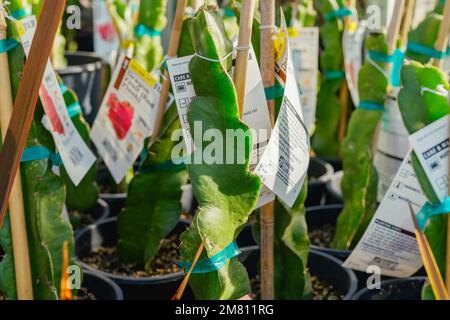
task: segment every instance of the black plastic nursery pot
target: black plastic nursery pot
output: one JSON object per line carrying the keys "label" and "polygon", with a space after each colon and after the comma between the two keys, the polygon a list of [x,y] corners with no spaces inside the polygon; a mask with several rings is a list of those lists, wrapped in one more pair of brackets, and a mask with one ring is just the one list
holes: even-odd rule
{"label": "black plastic nursery pot", "polygon": [[343,197],[341,188],[341,184],[343,176],[343,171],[340,171],[335,173],[327,183],[325,189],[326,204],[342,204],[343,202]]}
{"label": "black plastic nursery pot", "polygon": [[[117,193],[113,193],[101,192],[99,197],[108,203],[110,210],[110,216],[113,217],[117,216],[122,210],[124,206],[127,195],[125,192]],[[110,176],[108,170],[103,163],[101,164],[97,172],[97,182],[100,186],[105,185],[109,183]]]}
{"label": "black plastic nursery pot", "polygon": [[83,214],[85,215],[85,220],[84,222],[82,218],[80,221],[80,226],[74,225],[75,232],[78,232],[83,228],[90,224],[95,223],[108,219],[110,216],[110,211],[109,206],[107,202],[100,198],[99,198],[96,203],[96,204],[93,208],[89,209],[82,213]]}
{"label": "black plastic nursery pot", "polygon": [[[184,275],[182,270],[175,273],[164,275],[141,278],[136,278],[128,276],[120,276],[95,269],[83,262],[80,262],[84,269],[99,274],[112,280],[122,289],[125,299],[130,300],[166,300],[170,299],[180,285]],[[117,244],[118,238],[116,218],[111,218],[90,226],[77,234],[75,242],[75,253],[77,258],[81,260],[101,246],[112,247]],[[187,229],[187,222],[180,222],[170,235],[180,234]],[[190,299],[190,291],[186,290],[186,297]]]}
{"label": "black plastic nursery pot", "polygon": [[[343,209],[343,205],[327,205],[329,206],[312,207],[307,209],[306,215],[306,219],[310,236],[312,232],[318,230],[323,230],[328,227],[334,228],[336,226],[337,220],[340,214]],[[330,255],[343,261],[347,259],[351,252],[350,250],[339,250],[330,248],[322,247],[313,244],[312,247],[313,249]]]}
{"label": "black plastic nursery pot", "polygon": [[65,85],[75,91],[77,95],[81,105],[85,119],[91,126],[94,121],[103,97],[104,64],[101,58],[90,52],[81,52],[67,53],[65,55],[68,63],[67,67],[57,71],[61,77]]}
{"label": "black plastic nursery pot", "polygon": [[[322,281],[324,281],[331,285],[341,293],[342,293],[344,300],[350,300],[355,294],[358,288],[358,281],[353,271],[342,267],[342,262],[339,260],[327,254],[312,249],[309,254],[308,263],[308,269],[311,275],[316,277]],[[259,272],[260,251],[258,246],[255,246],[241,249],[242,253],[239,258],[246,268],[250,278],[255,277]]]}
{"label": "black plastic nursery pot", "polygon": [[367,288],[362,289],[355,294],[351,299],[353,300],[408,300],[406,301],[417,300],[415,301],[421,300],[421,291],[426,279],[425,277],[412,277],[414,278],[400,279],[394,279],[390,280],[382,281],[380,285],[381,289],[373,289],[371,290]]}
{"label": "black plastic nursery pot", "polygon": [[308,180],[309,178],[308,187],[308,195],[305,204],[306,207],[318,206],[318,205],[322,204],[322,200],[324,199],[324,193],[327,182],[334,174],[334,170],[332,166],[326,162],[316,157],[311,159],[310,165],[308,169]]}
{"label": "black plastic nursery pot", "polygon": [[96,300],[123,300],[124,297],[121,288],[114,282],[108,278],[100,274],[89,271],[83,271],[83,282],[82,286],[95,296]]}

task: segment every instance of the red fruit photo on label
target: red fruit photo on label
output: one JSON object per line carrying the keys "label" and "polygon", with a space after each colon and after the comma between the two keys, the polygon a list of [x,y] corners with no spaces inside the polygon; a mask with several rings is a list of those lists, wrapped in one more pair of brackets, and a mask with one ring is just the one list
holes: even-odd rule
{"label": "red fruit photo on label", "polygon": [[98,31],[102,39],[107,42],[110,42],[114,40],[115,32],[114,25],[113,27],[112,23],[109,23],[105,24],[98,26]]}
{"label": "red fruit photo on label", "polygon": [[65,135],[63,124],[60,119],[55,106],[51,97],[48,92],[43,85],[40,88],[40,97],[42,101],[43,106],[45,107],[45,111],[48,118],[52,126],[52,130],[57,133],[61,135]]}
{"label": "red fruit photo on label", "polygon": [[126,101],[119,101],[116,94],[112,93],[108,98],[107,104],[109,108],[108,117],[110,120],[119,140],[124,140],[131,127],[134,114],[134,110],[130,103]]}

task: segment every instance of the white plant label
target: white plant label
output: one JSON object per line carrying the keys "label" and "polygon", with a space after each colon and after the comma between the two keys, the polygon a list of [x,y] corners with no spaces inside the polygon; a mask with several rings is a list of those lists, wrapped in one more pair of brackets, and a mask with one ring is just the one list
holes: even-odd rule
{"label": "white plant label", "polygon": [[284,86],[285,91],[277,121],[268,145],[264,154],[256,169],[255,173],[260,177],[262,182],[270,189],[284,202],[290,207],[293,206],[302,188],[304,180],[305,180],[310,159],[310,149],[308,132],[303,119],[299,89],[295,77],[295,73],[291,57],[286,22],[282,13],[282,24],[277,38],[275,42],[276,52],[276,76],[279,83]]}
{"label": "white plant label", "polygon": [[409,138],[409,134],[404,124],[398,105],[397,99],[399,88],[394,88],[391,96],[388,96],[385,102],[385,111],[383,115],[381,129],[378,141],[377,152],[375,156],[375,166],[379,174],[378,199],[379,203],[383,199],[385,194],[391,183],[410,148]]}
{"label": "white plant label", "polygon": [[411,204],[416,213],[422,208],[426,201],[426,197],[422,192],[420,185],[411,164],[411,152],[409,152],[401,166],[386,195],[382,201],[363,237],[344,264],[345,267],[365,272],[369,266],[378,266],[383,276],[406,278],[416,273],[423,266],[414,231],[414,227],[408,203]]}
{"label": "white plant label", "polygon": [[358,107],[360,100],[359,95],[358,84],[359,72],[362,66],[363,60],[363,49],[364,39],[367,28],[367,22],[363,20],[359,22],[352,20],[348,28],[344,29],[343,42],[343,47],[345,71],[348,86],[354,105]]}
{"label": "white plant label", "polygon": [[290,32],[290,39],[289,39],[292,52],[292,58],[296,79],[301,88],[301,94],[300,99],[306,126],[309,132],[313,132],[315,124],[316,118],[317,90],[318,86],[319,54],[319,28],[315,27],[311,27],[309,28],[302,28],[298,29],[294,32]]}
{"label": "white plant label", "polygon": [[[134,163],[142,151],[145,139],[151,135],[154,127],[159,99],[160,84],[135,60],[121,55],[102,103],[92,128],[90,136],[116,183],[120,183],[124,178],[128,170]],[[169,98],[168,105],[172,102]]]}
{"label": "white plant label", "polygon": [[197,97],[193,86],[189,69],[189,64],[194,55],[177,58],[167,60],[167,66],[170,77],[172,87],[182,128],[184,141],[185,143],[187,154],[191,154],[194,150],[194,145],[188,121],[187,112],[192,100]]}
{"label": "white plant label", "polygon": [[449,131],[448,127],[449,115],[438,120],[410,136],[410,142],[434,190],[441,201],[443,201],[448,194],[448,159],[449,137]]}
{"label": "white plant label", "polygon": [[103,0],[93,0],[93,7],[94,49],[97,54],[111,65],[114,66],[117,57],[119,46],[120,48],[120,42],[110,14],[107,7],[107,3]]}
{"label": "white plant label", "polygon": [[426,17],[428,13],[434,9],[437,3],[437,0],[416,0],[415,10],[412,23],[412,28],[416,28]]}
{"label": "white plant label", "polygon": [[[247,83],[246,84],[246,95],[243,116],[243,120],[249,127],[257,132],[261,130],[268,135],[254,135],[250,170],[254,170],[256,165],[266,149],[270,136],[271,128],[271,124],[261,76],[256,58],[252,48],[249,58]],[[190,154],[194,151],[194,145],[188,121],[187,114],[188,108],[196,95],[189,71],[189,63],[193,56],[180,57],[182,58],[171,59],[167,61],[168,68],[183,132],[187,153]],[[267,187],[263,186],[260,192],[260,196],[256,208],[258,208],[274,200],[275,196]]]}
{"label": "white plant label", "polygon": [[[79,184],[93,164],[96,162],[96,158],[77,131],[68,113],[67,108],[54,70],[50,60],[48,60],[43,79],[39,92],[40,99],[42,103],[56,147],[60,155],[66,170],[70,178],[75,185]],[[23,47],[26,55],[28,56],[34,36],[37,23],[35,16],[31,16],[18,21],[17,23]]]}

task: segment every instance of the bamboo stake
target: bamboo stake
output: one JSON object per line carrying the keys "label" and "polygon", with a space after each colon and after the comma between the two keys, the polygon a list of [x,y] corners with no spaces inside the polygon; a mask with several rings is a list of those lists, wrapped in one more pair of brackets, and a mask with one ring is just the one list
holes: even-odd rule
{"label": "bamboo stake", "polygon": [[[345,78],[343,80],[340,91],[339,99],[342,107],[340,115],[339,128],[339,138],[340,144],[345,139],[348,123],[348,115],[349,93],[348,84]],[[346,6],[351,9],[355,9],[356,5],[356,0],[346,0]],[[351,21],[351,17],[345,17],[344,22],[344,29],[348,28]]]}
{"label": "bamboo stake", "polygon": [[[446,287],[450,290],[450,240],[450,231],[449,233],[450,227],[450,217],[448,214],[447,217],[447,230],[446,251],[446,268],[445,279]],[[449,156],[448,165],[448,170],[450,176],[450,154]],[[450,103],[450,91],[448,97],[449,105]],[[449,188],[448,194],[450,197],[450,186]],[[449,137],[450,135],[450,124],[449,126]],[[448,292],[450,296],[450,291],[449,291]],[[449,180],[450,182],[450,178],[449,176]]]}
{"label": "bamboo stake", "polygon": [[33,42],[30,51],[29,57],[25,65],[14,106],[12,115],[4,142],[3,148],[0,154],[0,187],[0,228],[2,226],[11,192],[26,142],[30,126],[32,121],[40,87],[46,66],[52,47],[55,35],[65,8],[65,0],[59,1],[45,1],[43,7]]}
{"label": "bamboo stake", "polygon": [[237,93],[237,98],[239,109],[239,114],[242,119],[244,106],[247,77],[248,62],[249,56],[249,51],[250,47],[254,14],[255,0],[242,1],[242,8],[239,25],[238,48],[237,46],[236,64],[234,74],[234,82]]}
{"label": "bamboo stake", "polygon": [[[444,53],[448,45],[448,38],[450,30],[450,0],[447,0],[444,7],[443,17],[436,42],[435,43],[435,49]],[[447,231],[446,250],[446,264],[445,281],[448,292],[450,295],[450,232]],[[434,65],[439,68],[442,68],[443,59],[434,59]],[[447,230],[450,230],[450,216],[448,216],[447,221]],[[449,182],[450,180],[450,155],[449,157]],[[448,195],[450,196],[450,189],[449,187]]]}
{"label": "bamboo stake", "polygon": [[[450,29],[450,0],[446,0],[443,13],[443,18],[439,31],[437,39],[435,43],[435,49],[442,52],[445,52],[448,44],[448,40]],[[440,68],[442,67],[443,59],[435,59],[434,64],[436,67]]]}
{"label": "bamboo stake", "polygon": [[[26,223],[21,180],[19,172],[17,172],[11,193],[11,201],[9,207],[9,211],[14,262],[14,267],[16,279],[17,300],[33,300],[33,293],[28,242],[27,238]],[[2,132],[2,140],[4,140],[11,117],[13,108],[13,103],[9,71],[8,53],[0,53],[0,82],[2,85],[2,91],[0,95],[0,128],[6,128]],[[7,26],[3,11],[0,10],[0,40],[6,39],[7,35]],[[3,0],[0,0],[0,5],[3,5]]]}
{"label": "bamboo stake", "polygon": [[[155,143],[159,135],[159,133],[166,108],[167,100],[169,93],[171,85],[170,78],[167,70],[165,70],[161,89],[154,129],[148,146],[148,150]],[[174,58],[177,54],[180,38],[182,29],[184,13],[187,5],[187,0],[178,0],[171,35],[168,51],[167,58]]]}
{"label": "bamboo stake", "polygon": [[[274,201],[261,208],[261,296],[262,300],[274,300],[275,296],[274,291],[274,227],[275,223],[274,212]],[[260,31],[261,35],[261,71],[264,87],[272,87],[275,83],[275,53],[274,44],[275,28],[267,28]],[[263,0],[260,2],[261,18],[261,25],[266,26],[275,26],[275,0]],[[275,122],[275,100],[268,100],[269,112],[273,126]]]}
{"label": "bamboo stake", "polygon": [[198,249],[195,256],[192,264],[188,272],[184,278],[180,286],[177,290],[173,297],[172,296],[171,300],[181,300],[181,299],[189,281],[191,275],[201,255],[204,248],[206,242],[206,238],[205,238]]}
{"label": "bamboo stake", "polygon": [[434,256],[432,250],[426,237],[420,229],[417,222],[414,212],[412,208],[411,203],[408,203],[414,225],[416,237],[419,249],[426,272],[430,281],[431,286],[434,294],[437,300],[449,300],[449,296],[445,287],[443,279],[441,275]]}
{"label": "bamboo stake", "polygon": [[[393,15],[392,19],[387,31],[388,54],[391,55],[393,54],[397,47],[397,41],[399,37],[400,31],[402,25],[403,19],[405,12],[406,0],[396,0],[395,3]],[[377,150],[378,142],[379,137],[381,129],[381,123],[379,123],[376,129],[374,136],[372,140],[372,154],[375,155]],[[385,68],[388,72],[389,67]]]}

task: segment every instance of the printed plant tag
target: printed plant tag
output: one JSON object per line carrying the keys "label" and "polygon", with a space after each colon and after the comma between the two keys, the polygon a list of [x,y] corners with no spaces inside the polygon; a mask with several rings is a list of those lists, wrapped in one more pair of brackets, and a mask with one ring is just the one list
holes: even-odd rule
{"label": "printed plant tag", "polygon": [[398,104],[397,99],[399,88],[393,88],[392,95],[387,97],[385,104],[386,109],[383,115],[381,129],[378,141],[377,151],[375,157],[375,166],[379,175],[378,194],[378,201],[381,202],[398,170],[410,148],[409,137],[409,133],[404,125]]}
{"label": "printed plant tag", "polygon": [[[246,96],[244,105],[243,120],[255,133],[262,133],[260,134],[253,134],[253,144],[252,157],[250,161],[250,170],[253,171],[263,154],[268,142],[272,130],[270,120],[267,103],[258,64],[253,49],[252,49],[249,56],[248,73],[246,88]],[[193,56],[180,57],[182,58],[170,59],[167,64],[182,127],[186,148],[188,154],[192,153],[194,149],[194,145],[190,131],[187,115],[188,108],[192,101],[196,96],[195,90],[190,77],[189,68],[189,63]],[[258,208],[274,200],[275,195],[267,188],[263,186],[260,192],[260,196],[256,208]]]}
{"label": "printed plant tag", "polygon": [[297,32],[291,34],[289,40],[291,48],[293,65],[295,70],[295,76],[297,81],[300,85],[301,90],[301,94],[300,98],[305,124],[309,132],[313,132],[316,119],[316,113],[319,61],[319,28],[315,27],[303,28],[297,29]]}
{"label": "printed plant tag", "polygon": [[[50,131],[52,135],[57,149],[60,155],[66,170],[70,178],[75,185],[79,184],[96,160],[94,155],[81,137],[73,124],[68,112],[56,75],[50,60],[48,60],[42,83],[39,91],[39,95],[46,115],[48,119]],[[37,24],[35,16],[31,16],[16,22],[17,23],[23,47],[26,55],[28,55],[31,47]]]}
{"label": "printed plant tag", "polygon": [[275,43],[276,47],[276,77],[279,83],[285,87],[284,95],[277,121],[268,145],[264,154],[255,171],[265,185],[290,207],[293,206],[303,186],[310,160],[310,149],[308,132],[303,119],[299,91],[295,77],[295,74],[290,53],[290,48],[288,40],[288,32],[283,14],[282,15],[282,25]]}
{"label": "printed plant tag", "polygon": [[93,21],[94,33],[93,31],[94,39],[94,49],[97,54],[111,65],[114,66],[118,54],[118,50],[120,46],[120,42],[110,14],[107,7],[107,3],[103,0],[93,0]]}
{"label": "printed plant tag", "polygon": [[[144,145],[144,141],[152,134],[155,122],[160,89],[159,83],[135,60],[122,55],[119,60],[106,94],[92,128],[90,136],[116,183],[120,183],[125,176],[127,171],[134,163],[140,154]],[[168,101],[169,106],[172,101]]]}
{"label": "printed plant tag", "polygon": [[345,262],[344,267],[366,272],[369,267],[378,266],[383,276],[406,278],[416,273],[423,266],[414,231],[414,227],[408,203],[411,204],[416,213],[422,208],[426,201],[426,197],[423,193],[411,163],[411,151],[406,157],[367,229],[359,243]]}
{"label": "printed plant tag", "polygon": [[363,20],[359,22],[352,20],[349,25],[349,27],[345,29],[343,37],[343,47],[345,71],[348,86],[354,105],[358,106],[360,101],[359,94],[358,84],[359,72],[362,66],[363,60],[363,49],[364,39],[367,28],[367,22]]}
{"label": "printed plant tag", "polygon": [[448,159],[449,137],[449,131],[448,127],[449,115],[438,120],[410,136],[410,142],[433,188],[440,200],[443,201],[448,194]]}

